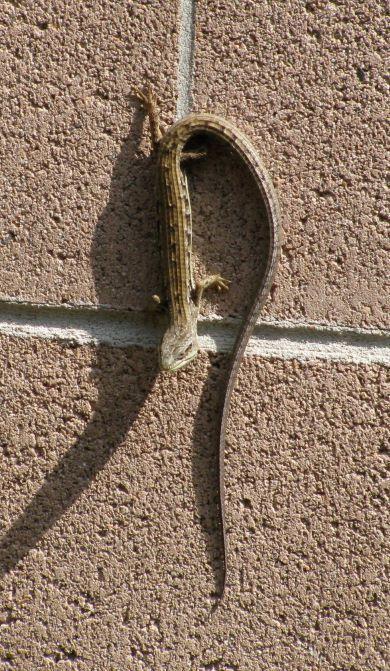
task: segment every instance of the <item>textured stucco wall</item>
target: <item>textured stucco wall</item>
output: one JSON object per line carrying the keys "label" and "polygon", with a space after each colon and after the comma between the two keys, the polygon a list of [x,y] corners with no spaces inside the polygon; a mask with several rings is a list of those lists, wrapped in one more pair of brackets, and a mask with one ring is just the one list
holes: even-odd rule
{"label": "textured stucco wall", "polygon": [[[383,188],[385,156],[385,4],[376,0],[334,2],[201,0],[195,3],[125,1],[67,2],[2,2],[1,55],[0,387],[1,508],[0,527],[0,669],[23,671],[62,669],[82,671],[374,671],[388,668],[389,619],[385,580],[388,557],[388,369],[385,352],[388,307]],[[233,119],[252,139],[277,185],[283,216],[283,251],[275,287],[263,313],[272,352],[260,334],[247,353],[234,394],[226,448],[227,517],[232,578],[225,604],[211,615],[221,576],[221,545],[218,522],[215,424],[227,355],[203,350],[195,363],[175,376],[158,372],[155,341],[160,326],[148,311],[160,284],[149,129],[131,88],[152,80],[166,125],[174,119],[178,98],[181,108],[208,109]],[[214,318],[241,316],[262,268],[266,228],[256,194],[244,168],[220,146],[210,144],[208,160],[190,166],[196,272],[218,271],[233,281],[226,296],[209,296],[203,309],[204,329],[216,343],[230,342],[230,328]]]}

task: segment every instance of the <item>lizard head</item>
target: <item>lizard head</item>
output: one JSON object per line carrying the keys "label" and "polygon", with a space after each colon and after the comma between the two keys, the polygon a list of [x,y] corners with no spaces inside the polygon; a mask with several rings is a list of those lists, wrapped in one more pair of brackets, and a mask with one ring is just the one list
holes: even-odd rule
{"label": "lizard head", "polygon": [[159,359],[160,357],[160,369],[173,372],[187,365],[198,353],[198,342],[195,322],[195,327],[190,324],[179,325],[175,324],[170,326],[165,333],[160,346]]}

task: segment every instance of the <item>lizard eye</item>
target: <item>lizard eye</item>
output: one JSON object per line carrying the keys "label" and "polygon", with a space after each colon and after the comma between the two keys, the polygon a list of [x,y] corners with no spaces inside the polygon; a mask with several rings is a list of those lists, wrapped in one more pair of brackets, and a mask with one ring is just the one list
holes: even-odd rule
{"label": "lizard eye", "polygon": [[192,346],[191,342],[186,348],[183,353],[182,356],[184,356],[189,353],[192,347]]}

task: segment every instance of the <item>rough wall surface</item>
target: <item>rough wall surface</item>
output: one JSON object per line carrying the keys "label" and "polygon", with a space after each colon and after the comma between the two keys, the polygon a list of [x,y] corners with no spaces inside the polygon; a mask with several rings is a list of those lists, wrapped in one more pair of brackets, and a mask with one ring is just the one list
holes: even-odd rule
{"label": "rough wall surface", "polygon": [[[97,303],[123,308],[146,308],[159,285],[155,209],[151,193],[153,174],[147,124],[144,131],[139,105],[129,93],[149,77],[157,90],[165,123],[173,120],[176,93],[177,33],[176,2],[134,2],[60,3],[47,9],[34,1],[19,7],[5,2],[3,26],[1,161],[2,212],[0,296],[54,303]],[[337,2],[246,2],[206,0],[198,3],[195,50],[194,109],[208,109],[232,118],[255,142],[278,187],[283,213],[285,240],[273,310],[274,316],[375,326],[387,325],[385,278],[386,207],[383,199],[385,152],[385,4],[377,0]],[[258,201],[246,174],[229,155],[214,148],[207,166],[192,166],[199,179],[193,193],[196,247],[200,266],[211,265],[234,281],[230,295],[220,303],[222,313],[241,312],[248,283],[260,261]]]}
{"label": "rough wall surface", "polygon": [[3,430],[2,495],[6,516],[1,556],[3,586],[1,658],[4,668],[29,669],[72,668],[83,669],[341,669],[385,669],[386,639],[385,621],[386,499],[384,488],[386,473],[385,370],[378,366],[369,367],[314,362],[309,364],[247,358],[237,385],[229,426],[227,452],[228,522],[232,572],[227,603],[210,615],[221,572],[216,493],[215,425],[221,366],[221,357],[202,354],[195,365],[175,376],[157,374],[153,351],[108,348],[68,347],[40,341],[10,339],[2,343],[3,395],[1,408]]}
{"label": "rough wall surface", "polygon": [[273,2],[204,0],[199,7],[195,68],[195,109],[210,108],[237,121],[255,141],[277,185],[282,208],[285,239],[273,313],[282,318],[305,318],[311,320],[341,322],[358,325],[388,325],[388,293],[386,289],[386,250],[388,235],[383,166],[386,162],[386,111],[385,20],[387,4],[378,0],[334,2],[326,0]]}
{"label": "rough wall surface", "polygon": [[0,275],[0,296],[54,303],[87,302],[140,307],[140,296],[152,294],[158,279],[158,255],[155,243],[155,207],[150,195],[150,184],[153,180],[149,143],[142,129],[143,117],[132,95],[133,86],[143,86],[147,74],[154,82],[164,103],[164,112],[173,114],[175,100],[173,83],[177,65],[177,9],[174,2],[129,2],[125,0],[82,2],[63,0],[55,4],[30,0],[24,3],[2,2],[2,126],[1,130],[2,260]]}
{"label": "rough wall surface", "polygon": [[[389,615],[386,587],[388,556],[388,371],[382,354],[386,335],[385,203],[383,199],[385,86],[384,82],[385,4],[379,1],[264,1],[204,0],[194,1],[2,2],[0,88],[2,98],[0,262],[0,670],[165,671],[375,671],[388,669]],[[299,347],[276,356],[251,347],[241,369],[229,419],[226,454],[227,518],[231,570],[226,601],[213,613],[221,578],[216,449],[216,422],[227,355],[203,351],[192,365],[176,375],[160,374],[149,334],[150,295],[160,290],[160,275],[149,128],[131,90],[149,78],[155,84],[166,125],[174,118],[177,95],[188,108],[211,110],[235,120],[256,145],[277,186],[283,213],[284,243],[276,285],[263,313],[283,342],[289,321],[300,334]],[[219,271],[233,282],[227,295],[207,298],[205,317],[242,315],[263,268],[266,222],[246,170],[221,145],[209,143],[207,160],[188,166],[193,207],[196,274]],[[136,310],[146,338],[139,347],[121,344],[105,305],[115,310]],[[68,305],[93,305],[94,344],[83,344],[89,312]],[[350,343],[359,342],[352,362],[339,345],[348,325]],[[368,340],[375,332],[382,351],[372,354]],[[65,320],[79,310],[80,318],[72,332]],[[177,75],[188,64],[186,87]],[[327,361],[319,355],[326,334]],[[35,304],[55,305],[55,314]],[[18,302],[28,303],[20,317]]]}

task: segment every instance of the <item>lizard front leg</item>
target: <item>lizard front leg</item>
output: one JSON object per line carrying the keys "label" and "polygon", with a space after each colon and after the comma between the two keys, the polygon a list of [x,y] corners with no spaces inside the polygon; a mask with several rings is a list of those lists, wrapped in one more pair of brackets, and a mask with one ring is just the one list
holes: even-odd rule
{"label": "lizard front leg", "polygon": [[201,301],[203,297],[204,291],[210,288],[215,288],[219,291],[224,290],[228,290],[228,284],[230,284],[230,281],[221,277],[222,276],[218,275],[213,275],[207,276],[201,280],[196,282],[194,300],[195,304],[199,309]]}

